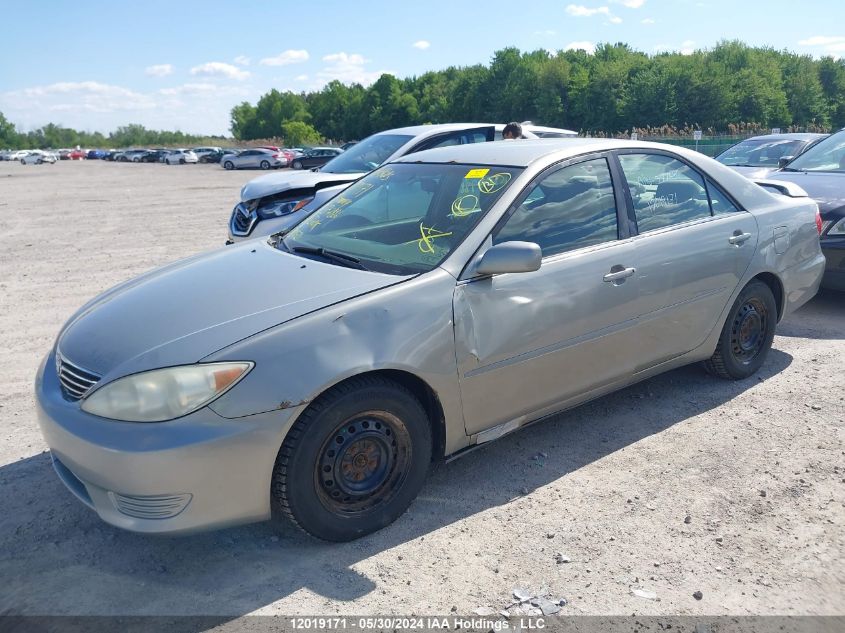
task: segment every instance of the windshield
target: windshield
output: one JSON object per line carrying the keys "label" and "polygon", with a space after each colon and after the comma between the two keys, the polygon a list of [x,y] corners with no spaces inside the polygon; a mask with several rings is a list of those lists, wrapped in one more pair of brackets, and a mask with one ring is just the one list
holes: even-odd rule
{"label": "windshield", "polygon": [[716,157],[718,161],[728,166],[749,166],[754,167],[777,166],[780,158],[797,156],[809,141],[789,139],[748,139],[735,145]]}
{"label": "windshield", "polygon": [[388,134],[375,134],[358,143],[325,164],[319,171],[343,174],[368,172],[378,167],[389,158],[398,149],[414,137],[410,135]]}
{"label": "windshield", "polygon": [[845,172],[845,129],[823,140],[789,164],[788,169],[806,171],[824,171]]}
{"label": "windshield", "polygon": [[415,164],[395,163],[380,168],[348,187],[293,228],[277,245],[284,250],[323,255],[315,249],[323,249],[329,256],[355,259],[364,268],[380,272],[403,275],[425,272],[435,267],[453,251],[521,172],[520,168],[449,164]]}

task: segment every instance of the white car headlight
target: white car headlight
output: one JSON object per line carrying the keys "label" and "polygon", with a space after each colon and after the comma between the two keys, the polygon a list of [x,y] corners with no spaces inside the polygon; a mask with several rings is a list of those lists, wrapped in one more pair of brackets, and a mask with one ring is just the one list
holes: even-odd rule
{"label": "white car headlight", "polygon": [[139,422],[159,422],[184,416],[206,405],[230,389],[252,369],[254,362],[224,362],[181,366],[149,371],[120,378],[95,391],[82,402],[82,409],[91,414],[116,420]]}
{"label": "white car headlight", "polygon": [[845,216],[834,223],[827,231],[824,235],[831,236],[838,236],[845,235]]}
{"label": "white car headlight", "polygon": [[258,216],[262,219],[267,219],[275,217],[281,217],[296,212],[305,206],[313,200],[313,196],[305,198],[272,203],[262,206],[257,209]]}

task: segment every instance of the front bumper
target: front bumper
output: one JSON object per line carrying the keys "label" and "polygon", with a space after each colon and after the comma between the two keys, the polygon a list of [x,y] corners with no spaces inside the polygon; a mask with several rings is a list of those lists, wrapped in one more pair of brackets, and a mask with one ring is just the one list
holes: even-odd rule
{"label": "front bumper", "polygon": [[270,517],[270,487],[273,468],[280,445],[295,417],[296,409],[281,410],[233,419],[223,418],[207,407],[177,420],[158,423],[135,423],[112,421],[82,412],[79,402],[66,401],[61,391],[55,371],[55,358],[52,352],[43,362],[37,374],[35,388],[39,424],[53,457],[55,470],[70,491],[108,523],[131,531],[147,533],[173,533],[190,532],[264,520]]}
{"label": "front bumper", "polygon": [[821,240],[821,249],[827,261],[821,286],[828,289],[841,291],[845,291],[845,237],[837,237],[833,238],[826,238]]}

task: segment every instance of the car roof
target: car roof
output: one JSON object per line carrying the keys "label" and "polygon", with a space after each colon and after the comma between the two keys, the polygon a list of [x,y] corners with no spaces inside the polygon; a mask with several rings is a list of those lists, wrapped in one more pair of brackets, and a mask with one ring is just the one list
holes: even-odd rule
{"label": "car roof", "polygon": [[447,124],[430,124],[404,127],[387,130],[378,133],[378,135],[385,134],[401,134],[414,136],[418,136],[430,133],[435,133],[453,131],[472,128],[491,127],[495,127],[495,124],[489,123],[451,123]]}
{"label": "car roof", "polygon": [[533,162],[551,154],[562,153],[561,159],[593,151],[598,152],[623,147],[659,148],[673,151],[678,148],[663,144],[611,139],[562,138],[560,139],[538,139],[510,140],[452,146],[432,149],[406,155],[391,162],[458,163],[526,167]]}
{"label": "car roof", "polygon": [[827,136],[827,134],[815,133],[782,133],[778,134],[771,134],[755,136],[743,140],[813,140]]}

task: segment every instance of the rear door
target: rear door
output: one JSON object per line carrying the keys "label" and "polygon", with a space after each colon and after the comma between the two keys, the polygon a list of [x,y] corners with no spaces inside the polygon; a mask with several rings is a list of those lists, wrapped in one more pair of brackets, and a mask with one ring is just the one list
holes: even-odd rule
{"label": "rear door", "polygon": [[748,266],[755,251],[758,237],[756,220],[715,184],[675,154],[658,151],[627,150],[616,152],[627,187],[626,197],[629,208],[629,220],[636,235],[634,239],[641,320],[638,339],[643,348],[637,370],[642,370],[688,352],[700,345],[712,330]]}
{"label": "rear door", "polygon": [[592,155],[549,169],[529,185],[491,235],[491,242],[527,241],[539,244],[544,252],[540,270],[463,280],[455,287],[454,304],[456,351],[467,434],[473,434],[496,425],[521,419],[629,375],[635,363],[635,338],[630,332],[637,322],[637,281],[633,271],[634,246],[626,234],[626,223],[620,231],[620,209],[624,209],[624,199],[615,187],[606,155]]}

